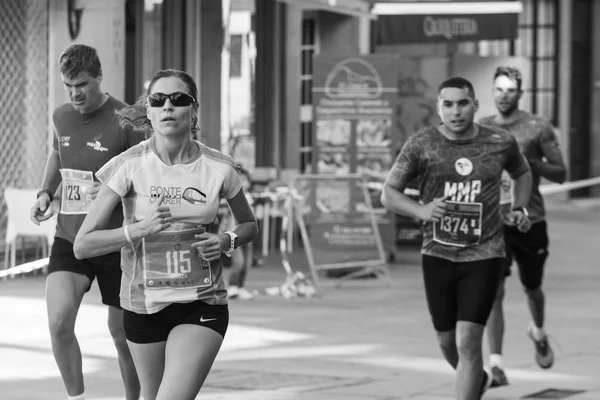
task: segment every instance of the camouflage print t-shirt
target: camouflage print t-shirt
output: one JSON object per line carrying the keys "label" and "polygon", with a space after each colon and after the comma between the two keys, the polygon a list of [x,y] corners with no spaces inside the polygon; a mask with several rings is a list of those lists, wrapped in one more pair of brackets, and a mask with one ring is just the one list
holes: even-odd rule
{"label": "camouflage print t-shirt", "polygon": [[[544,156],[549,156],[558,152],[560,157],[560,149],[558,140],[552,126],[545,120],[524,111],[520,111],[519,118],[510,124],[500,125],[495,121],[495,116],[489,116],[481,119],[480,124],[492,127],[498,127],[506,130],[516,138],[520,149],[526,159],[541,161]],[[545,219],[545,210],[543,198],[539,191],[540,177],[538,174],[532,174],[532,189],[531,194],[527,208],[532,223],[540,222]]]}
{"label": "camouflage print t-shirt", "polygon": [[514,180],[529,170],[528,164],[520,152],[516,141],[509,133],[500,129],[479,126],[479,133],[473,138],[462,140],[450,140],[440,133],[436,127],[428,127],[411,136],[403,147],[387,177],[387,184],[401,193],[413,179],[417,178],[421,203],[426,204],[437,198],[449,196],[446,202],[446,213],[439,223],[427,222],[423,225],[423,240],[422,253],[457,262],[466,262],[505,257],[502,223],[499,206],[502,170],[508,171]]}

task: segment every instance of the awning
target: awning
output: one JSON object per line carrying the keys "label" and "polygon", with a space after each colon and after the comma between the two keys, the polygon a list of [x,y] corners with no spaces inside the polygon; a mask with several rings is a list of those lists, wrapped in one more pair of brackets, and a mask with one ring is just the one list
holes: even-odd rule
{"label": "awning", "polygon": [[374,19],[377,17],[370,12],[370,2],[366,0],[279,0],[279,1],[301,7],[302,9],[315,10],[322,10],[342,14],[361,17],[366,17],[370,19]]}
{"label": "awning", "polygon": [[518,34],[518,16],[523,8],[521,1],[446,1],[446,2],[376,3],[371,11],[378,17],[374,24],[373,34],[376,45],[388,45],[412,43],[433,43],[507,39],[512,40],[516,39]]}

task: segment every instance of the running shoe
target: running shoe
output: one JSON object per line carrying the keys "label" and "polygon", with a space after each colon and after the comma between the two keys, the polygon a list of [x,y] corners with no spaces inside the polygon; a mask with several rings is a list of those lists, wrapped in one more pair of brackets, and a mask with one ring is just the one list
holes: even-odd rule
{"label": "running shoe", "polygon": [[491,371],[492,381],[490,387],[491,388],[499,387],[508,385],[508,381],[506,375],[504,371],[501,367],[497,366],[492,366]]}
{"label": "running shoe", "polygon": [[535,361],[541,368],[546,369],[552,367],[554,360],[554,354],[552,349],[549,344],[547,334],[542,340],[536,340],[536,339],[533,333],[533,325],[530,324],[528,330],[528,335],[534,343],[535,353]]}
{"label": "running shoe", "polygon": [[488,372],[484,370],[483,373],[483,377],[479,394],[479,399],[482,399],[483,396],[487,390],[491,387],[492,381]]}
{"label": "running shoe", "polygon": [[242,287],[238,290],[237,294],[237,298],[241,300],[250,300],[254,299],[254,294],[247,290],[246,288]]}
{"label": "running shoe", "polygon": [[232,285],[227,288],[227,298],[229,299],[233,299],[237,298],[240,289],[238,286]]}

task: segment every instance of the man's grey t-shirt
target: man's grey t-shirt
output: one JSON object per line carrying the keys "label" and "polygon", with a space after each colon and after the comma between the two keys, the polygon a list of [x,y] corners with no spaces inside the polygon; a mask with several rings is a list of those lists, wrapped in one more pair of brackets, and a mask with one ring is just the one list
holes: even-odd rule
{"label": "man's grey t-shirt", "polygon": [[[115,112],[128,105],[109,96],[108,100],[98,109],[90,113],[83,114],[78,111],[69,103],[63,105],[54,111],[53,118],[55,133],[53,148],[59,152],[61,169],[68,169],[85,172],[91,172],[95,181],[97,181],[95,174],[105,163],[129,148],[145,139],[143,133],[121,128]],[[56,236],[69,241],[73,243],[86,215],[87,214],[66,214],[62,212],[58,214],[58,220]],[[108,228],[112,229],[121,226],[123,219],[122,207],[120,203],[115,209],[110,219]],[[67,196],[81,196],[86,194],[72,191],[66,193]]]}

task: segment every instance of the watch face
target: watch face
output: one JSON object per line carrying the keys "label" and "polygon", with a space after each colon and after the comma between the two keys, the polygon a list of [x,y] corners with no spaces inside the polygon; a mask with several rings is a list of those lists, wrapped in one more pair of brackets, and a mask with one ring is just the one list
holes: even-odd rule
{"label": "watch face", "polygon": [[233,241],[233,247],[234,249],[238,247],[238,237],[235,237]]}

